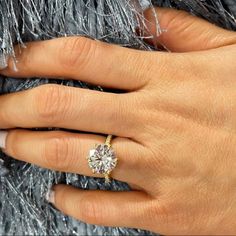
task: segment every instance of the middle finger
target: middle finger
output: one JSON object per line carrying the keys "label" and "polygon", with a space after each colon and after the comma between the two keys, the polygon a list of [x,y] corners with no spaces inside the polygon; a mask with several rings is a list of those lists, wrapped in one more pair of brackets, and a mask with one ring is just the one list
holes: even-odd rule
{"label": "middle finger", "polygon": [[134,121],[133,123],[135,113],[130,109],[126,109],[126,107],[134,107],[130,99],[127,99],[128,94],[120,94],[108,93],[78,88],[56,85],[46,84],[30,90],[4,95],[0,97],[0,129],[13,128],[18,127],[25,128],[56,127],[91,132],[96,133],[111,134],[124,137],[130,137],[130,134],[134,135],[135,128]]}

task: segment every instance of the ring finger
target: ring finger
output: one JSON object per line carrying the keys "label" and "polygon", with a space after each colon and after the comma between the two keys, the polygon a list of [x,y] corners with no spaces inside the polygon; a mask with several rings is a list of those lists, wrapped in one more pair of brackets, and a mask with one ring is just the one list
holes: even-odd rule
{"label": "ring finger", "polygon": [[[99,135],[74,133],[59,131],[42,131],[38,132],[25,130],[19,130],[10,130],[8,133],[0,132],[0,138],[6,140],[0,142],[5,153],[14,158],[23,161],[32,163],[42,167],[59,171],[75,173],[88,176],[99,177],[104,177],[99,174],[93,174],[89,166],[86,158],[89,154],[89,150],[93,148],[95,144],[101,144],[105,142],[105,137]],[[137,179],[139,168],[135,163],[137,163],[145,153],[145,148],[142,146],[128,139],[116,137],[112,141],[112,146],[118,159],[118,163],[116,167],[112,172],[111,177],[118,180],[133,184],[137,184]]]}

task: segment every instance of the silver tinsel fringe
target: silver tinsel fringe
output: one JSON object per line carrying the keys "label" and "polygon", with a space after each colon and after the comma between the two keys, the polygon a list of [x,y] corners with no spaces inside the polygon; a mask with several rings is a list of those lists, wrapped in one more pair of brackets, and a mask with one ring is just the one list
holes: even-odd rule
{"label": "silver tinsel fringe", "polygon": [[[152,2],[148,0],[49,0],[0,0],[0,68],[7,67],[7,56],[14,56],[13,45],[18,44],[25,48],[24,42],[50,39],[58,37],[65,37],[73,35],[80,35],[107,42],[144,50],[156,50],[145,43],[143,36],[137,36],[136,31],[140,17],[143,22],[142,27],[145,32],[145,21],[142,17],[142,10],[153,5],[183,9],[227,29],[236,30],[236,0],[156,0]],[[0,152],[0,190],[0,235],[152,235],[151,232],[134,229],[105,227],[90,225],[84,223],[63,215],[46,202],[45,195],[54,183],[64,183],[85,189],[104,189],[118,191],[130,191],[129,185],[114,180],[110,185],[105,185],[103,179],[91,178],[74,174],[64,173],[43,169],[33,165],[14,160]],[[102,90],[102,88],[78,81],[49,79],[50,78],[37,78],[17,79],[0,77],[0,93],[4,94],[32,88],[47,83],[55,83],[67,86],[81,87],[89,89]]]}

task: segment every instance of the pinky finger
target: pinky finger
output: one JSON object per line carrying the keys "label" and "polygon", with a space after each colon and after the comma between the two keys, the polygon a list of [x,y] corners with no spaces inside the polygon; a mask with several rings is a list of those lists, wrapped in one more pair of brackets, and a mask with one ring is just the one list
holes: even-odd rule
{"label": "pinky finger", "polygon": [[120,227],[143,228],[144,219],[147,217],[145,213],[145,207],[151,198],[146,193],[138,191],[129,191],[125,192],[97,190],[84,190],[75,188],[70,186],[62,185],[56,185],[50,193],[48,197],[48,201],[52,203],[57,209],[61,211],[65,214],[73,217],[84,222],[91,224],[99,225],[116,227]]}

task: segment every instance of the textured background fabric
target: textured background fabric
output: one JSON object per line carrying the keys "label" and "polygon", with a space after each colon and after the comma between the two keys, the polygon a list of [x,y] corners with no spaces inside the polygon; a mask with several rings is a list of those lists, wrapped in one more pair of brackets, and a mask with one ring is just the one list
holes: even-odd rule
{"label": "textured background fabric", "polygon": [[[130,1],[124,0],[29,0],[0,0],[0,67],[5,67],[7,55],[14,55],[13,44],[20,43],[24,48],[24,42],[42,40],[73,35],[82,35],[95,39],[143,50],[155,50],[144,42],[143,37],[136,35],[137,15],[141,16],[138,10],[154,5],[183,9],[227,29],[236,30],[236,0],[156,0],[152,1],[148,0]],[[133,229],[105,227],[89,225],[66,216],[56,210],[45,201],[45,194],[54,183],[67,183],[85,189],[105,189],[121,191],[130,191],[128,184],[112,180],[111,184],[105,185],[103,179],[93,178],[73,174],[57,172],[40,168],[36,166],[14,160],[0,152],[0,199],[0,235],[151,235],[151,232]],[[9,93],[32,88],[47,83],[55,83],[67,86],[82,87],[88,89],[103,90],[98,86],[92,86],[83,82],[67,80],[60,80],[45,78],[38,78],[16,79],[0,77],[0,94]]]}

